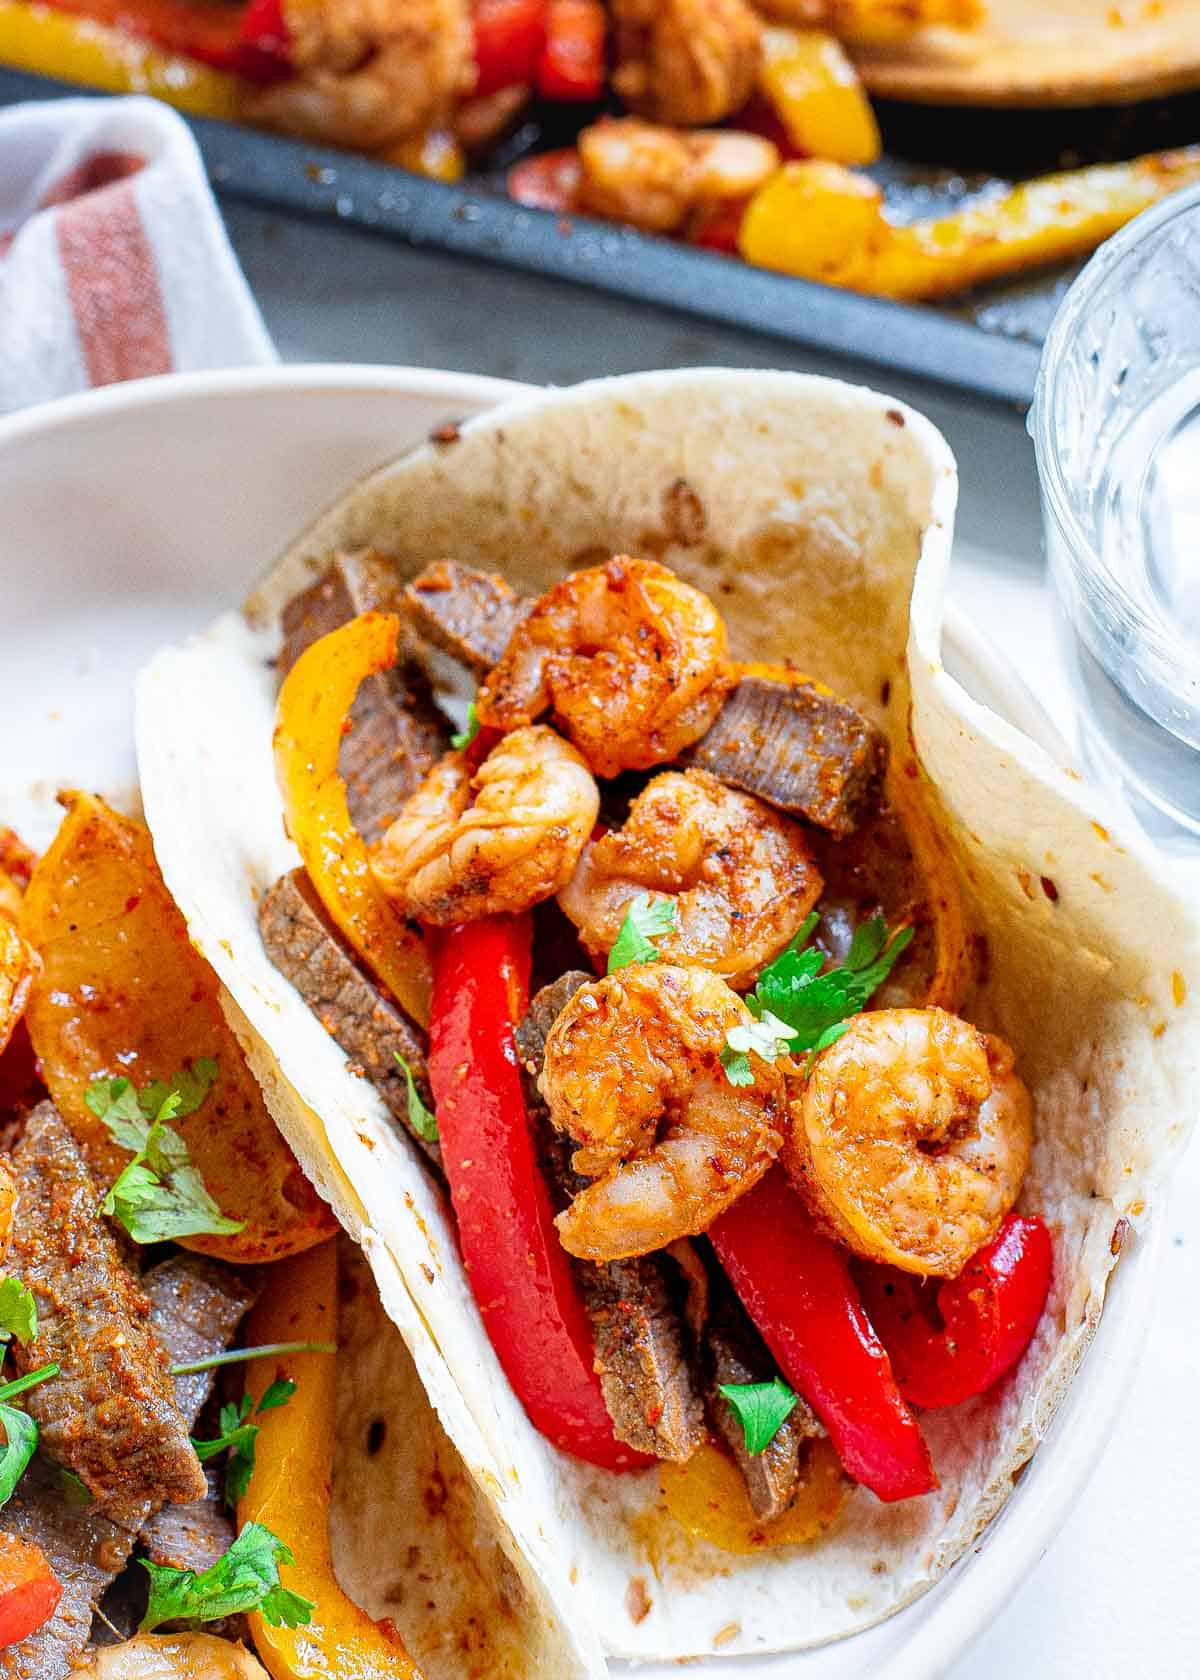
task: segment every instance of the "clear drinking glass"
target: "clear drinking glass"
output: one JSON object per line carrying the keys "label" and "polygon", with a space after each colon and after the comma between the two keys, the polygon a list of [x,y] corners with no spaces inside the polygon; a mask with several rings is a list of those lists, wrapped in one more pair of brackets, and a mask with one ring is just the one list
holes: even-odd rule
{"label": "clear drinking glass", "polygon": [[1036,448],[1049,561],[1058,599],[1061,631],[1079,702],[1082,750],[1090,773],[1118,787],[1142,824],[1157,842],[1192,857],[1200,846],[1200,188],[1178,194],[1139,218],[1097,253],[1068,292],[1047,338],[1029,424]]}

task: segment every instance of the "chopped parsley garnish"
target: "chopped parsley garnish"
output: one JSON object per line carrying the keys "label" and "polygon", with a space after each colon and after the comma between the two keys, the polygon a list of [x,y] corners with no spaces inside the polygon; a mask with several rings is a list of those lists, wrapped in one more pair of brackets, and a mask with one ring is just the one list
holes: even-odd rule
{"label": "chopped parsley garnish", "polygon": [[667,898],[651,899],[648,893],[642,892],[634,898],[623,920],[616,940],[609,953],[606,973],[611,974],[633,963],[649,963],[659,960],[660,953],[652,938],[669,933],[676,927],[677,909],[674,899]]}
{"label": "chopped parsley garnish", "polygon": [[38,1320],[36,1303],[30,1290],[19,1278],[9,1276],[0,1281],[0,1341],[7,1342],[14,1338],[24,1346],[32,1342],[37,1338]]}
{"label": "chopped parsley garnish", "polygon": [[[251,1396],[244,1395],[240,1403],[222,1405],[219,1415],[220,1436],[208,1442],[193,1439],[192,1444],[201,1462],[206,1462],[224,1452],[228,1451],[224,1489],[226,1503],[232,1508],[246,1495],[255,1466],[259,1424],[249,1421],[252,1405]],[[254,1416],[284,1406],[295,1392],[296,1384],[289,1379],[275,1379],[267,1389],[254,1411]]]}
{"label": "chopped parsley garnish", "polygon": [[51,1363],[0,1386],[0,1424],[4,1429],[5,1441],[0,1450],[0,1506],[6,1504],[13,1494],[38,1445],[39,1433],[38,1425],[25,1411],[4,1403],[40,1383],[58,1375],[61,1368],[55,1363]]}
{"label": "chopped parsley garnish", "polygon": [[[731,1028],[721,1058],[731,1085],[745,1085],[754,1082],[747,1054],[751,1050],[767,1061],[782,1055],[810,1052],[810,1059],[833,1043],[847,1030],[848,1018],[863,1009],[914,937],[911,926],[889,931],[882,913],[857,926],[843,964],[822,973],[824,953],[808,944],[820,918],[814,911],[781,955],[763,970],[754,989],[743,1000],[764,1031],[756,1035],[750,1026]],[[774,1054],[767,1053],[774,1042]]]}
{"label": "chopped parsley garnish", "polygon": [[408,1063],[398,1052],[394,1052],[395,1060],[403,1071],[407,1086],[407,1111],[409,1124],[417,1135],[429,1142],[436,1142],[439,1136],[435,1114],[423,1103]]}
{"label": "chopped parsley garnish", "polygon": [[247,1523],[222,1558],[202,1573],[155,1564],[146,1558],[140,1560],[151,1581],[149,1602],[138,1631],[148,1632],[165,1622],[178,1620],[198,1625],[256,1609],[270,1626],[298,1627],[310,1623],[315,1604],[279,1584],[279,1566],[295,1563],[290,1549],[262,1524]]}
{"label": "chopped parsley garnish", "polygon": [[[192,1374],[260,1358],[310,1352],[334,1355],[337,1351],[336,1343],[295,1341],[234,1349],[192,1361],[173,1364],[169,1369],[169,1374],[174,1377]],[[283,1404],[279,1399],[274,1404]]]}
{"label": "chopped parsley garnish", "polygon": [[781,1377],[777,1377],[769,1382],[719,1385],[719,1392],[728,1401],[743,1428],[747,1453],[752,1457],[761,1454],[771,1442],[798,1402],[798,1396]]}
{"label": "chopped parsley garnish", "polygon": [[469,704],[467,710],[466,722],[463,730],[452,735],[450,742],[452,748],[459,751],[464,750],[472,744],[479,732],[480,726],[476,703],[473,699]]}
{"label": "chopped parsley garnish", "polygon": [[166,1082],[156,1080],[138,1092],[129,1079],[122,1077],[96,1082],[86,1092],[87,1105],[108,1128],[115,1141],[135,1154],[106,1195],[99,1211],[119,1220],[134,1240],[144,1244],[202,1234],[231,1234],[240,1231],[245,1223],[224,1218],[191,1160],[185,1141],[167,1122],[192,1114],[203,1104],[219,1073],[215,1060],[201,1058]]}

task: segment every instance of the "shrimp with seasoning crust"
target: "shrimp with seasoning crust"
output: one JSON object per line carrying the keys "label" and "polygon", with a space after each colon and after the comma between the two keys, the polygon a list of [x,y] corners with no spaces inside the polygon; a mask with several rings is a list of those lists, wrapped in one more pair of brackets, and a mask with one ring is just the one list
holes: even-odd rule
{"label": "shrimp with seasoning crust", "polygon": [[490,673],[478,697],[480,723],[506,731],[530,723],[549,710],[598,776],[611,777],[626,769],[646,769],[673,759],[709,729],[735,681],[723,622],[708,598],[658,563],[622,556],[562,579],[517,627],[499,664]]}
{"label": "shrimp with seasoning crust", "polygon": [[570,877],[597,818],[599,798],[595,782],[579,753],[547,727],[526,727],[502,738],[473,773],[466,753],[449,753],[433,768],[394,820],[373,854],[371,866],[384,891],[411,916],[438,926],[497,914],[516,914],[553,895]]}
{"label": "shrimp with seasoning crust", "polygon": [[247,95],[250,119],[309,140],[373,152],[424,132],[446,118],[457,99],[471,90],[475,77],[467,0],[283,0],[295,76]]}
{"label": "shrimp with seasoning crust", "polygon": [[788,1139],[782,1155],[788,1174],[825,1230],[860,1255],[923,1276],[953,1277],[994,1235],[1016,1199],[1032,1152],[1032,1120],[1029,1093],[1015,1072],[1013,1051],[1001,1040],[940,1009],[883,1009],[853,1016],[845,1033],[818,1057],[808,1079],[790,1090]]}
{"label": "shrimp with seasoning crust", "polygon": [[654,1251],[679,1238],[700,1233],[768,1171],[780,1147],[785,1098],[782,1073],[754,1057],[755,1084],[737,1089],[727,1081],[720,1059],[729,1028],[753,1021],[744,1004],[721,979],[700,969],[656,964],[630,966],[604,980],[581,987],[558,1017],[547,1039],[539,1086],[555,1125],[581,1145],[572,1159],[576,1171],[594,1180],[556,1220],[563,1246],[578,1257],[601,1262]]}
{"label": "shrimp with seasoning crust", "polygon": [[574,876],[559,894],[559,904],[578,928],[582,942],[593,957],[606,954],[614,944],[629,906],[642,891],[670,899],[676,908],[675,926],[656,941],[665,961],[699,964],[740,990],[752,984],[761,968],[787,944],[819,897],[823,883],[801,827],[756,798],[728,788],[705,771],[696,769],[658,774],[633,802],[625,825],[586,845]]}
{"label": "shrimp with seasoning crust", "polygon": [[617,65],[612,85],[633,111],[660,123],[696,126],[719,123],[745,105],[755,86],[761,62],[763,25],[746,0],[612,0]]}

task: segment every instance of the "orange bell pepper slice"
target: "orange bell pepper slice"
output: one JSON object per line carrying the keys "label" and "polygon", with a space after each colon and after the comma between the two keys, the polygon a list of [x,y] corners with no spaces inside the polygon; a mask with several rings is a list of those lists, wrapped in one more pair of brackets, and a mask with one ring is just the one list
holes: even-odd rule
{"label": "orange bell pepper slice", "polygon": [[43,970],[34,983],[25,1018],[50,1093],[84,1149],[98,1182],[108,1183],[130,1160],[85,1102],[88,1087],[99,1078],[125,1075],[138,1086],[170,1077],[183,1066],[205,1056],[218,1062],[219,1077],[202,1107],[175,1123],[222,1214],[246,1222],[240,1233],[185,1237],[183,1246],[239,1262],[275,1260],[327,1238],[337,1226],[333,1214],[309,1184],[273,1121],[221,1008],[217,977],[189,941],[186,924],[161,878],[146,827],[113,811],[91,794],[64,794],[67,815],[49,849],[34,870],[21,908],[21,933],[40,955]]}
{"label": "orange bell pepper slice", "polygon": [[[298,1385],[287,1405],[257,1417],[256,1465],[246,1494],[238,1505],[238,1523],[261,1522],[290,1549],[296,1561],[280,1568],[281,1583],[315,1604],[310,1623],[294,1629],[269,1625],[256,1613],[249,1616],[256,1652],[275,1680],[318,1680],[336,1674],[340,1680],[420,1680],[420,1673],[391,1622],[376,1623],[341,1590],[334,1572],[328,1526],[336,1414],[336,1356],[305,1353],[255,1361],[247,1369],[247,1391],[256,1405],[272,1381],[285,1376]],[[290,1341],[337,1341],[337,1245],[329,1242],[276,1268],[246,1327],[248,1346]]]}
{"label": "orange bell pepper slice", "polygon": [[48,1620],[58,1606],[63,1589],[39,1546],[14,1535],[0,1533],[0,1649],[7,1649],[24,1641]]}
{"label": "orange bell pepper slice", "polygon": [[395,662],[400,625],[397,615],[374,612],[361,615],[311,644],[288,673],[278,697],[274,743],[276,771],[289,834],[297,845],[314,888],[335,925],[400,1006],[421,1025],[428,1025],[431,981],[430,961],[420,936],[410,928],[380,888],[370,867],[365,844],[352,823],[337,758],[358,688],[367,676],[388,668]]}

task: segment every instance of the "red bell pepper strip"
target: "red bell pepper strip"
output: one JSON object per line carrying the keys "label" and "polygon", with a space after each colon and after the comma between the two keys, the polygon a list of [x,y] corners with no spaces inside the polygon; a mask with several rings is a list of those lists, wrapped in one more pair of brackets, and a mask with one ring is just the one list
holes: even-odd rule
{"label": "red bell pepper strip", "polygon": [[148,43],[222,70],[230,71],[257,81],[272,80],[291,71],[287,58],[289,38],[280,0],[253,0],[244,8],[215,4],[198,4],[193,0],[48,0],[56,9],[89,19]]}
{"label": "red bell pepper strip", "polygon": [[534,81],[545,38],[546,0],[474,0],[471,13],[477,76],[475,95],[484,96],[512,86],[530,84]]}
{"label": "red bell pepper strip", "polygon": [[651,1461],[616,1440],[594,1367],[594,1340],[589,1322],[554,1224],[549,1194],[537,1162],[523,1094],[513,1032],[528,981],[530,919],[488,918],[445,930],[434,936],[434,976],[428,1065],[442,1147],[469,1282],[490,1339],[516,1395],[537,1429],[562,1450],[611,1471],[640,1468]]}
{"label": "red bell pepper strip", "polygon": [[781,1169],[776,1168],[721,1216],[708,1232],[719,1259],[789,1383],[813,1405],[848,1473],[887,1503],[925,1494],[938,1486],[930,1455],[917,1422],[900,1393],[886,1353],[864,1311],[843,1250],[819,1234]]}
{"label": "red bell pepper strip", "polygon": [[60,1601],[63,1590],[39,1546],[9,1534],[0,1534],[0,1648],[8,1648],[25,1640],[48,1620]]}
{"label": "red bell pepper strip", "polygon": [[1044,1310],[1052,1275],[1052,1243],[1043,1220],[1009,1215],[994,1240],[976,1253],[955,1279],[923,1281],[888,1266],[862,1266],[859,1280],[870,1317],[889,1354],[901,1391],[910,1402],[925,1408],[949,1407],[987,1390],[1018,1362],[1028,1346]]}
{"label": "red bell pepper strip", "polygon": [[604,7],[598,0],[549,0],[546,15],[546,35],[537,70],[536,85],[541,96],[554,102],[588,102],[600,99],[604,94],[606,65],[605,55],[606,17]]}
{"label": "red bell pepper strip", "polygon": [[581,165],[578,152],[572,147],[539,154],[524,160],[510,170],[507,179],[507,188],[510,198],[527,207],[564,213],[575,210],[581,175]]}

